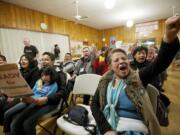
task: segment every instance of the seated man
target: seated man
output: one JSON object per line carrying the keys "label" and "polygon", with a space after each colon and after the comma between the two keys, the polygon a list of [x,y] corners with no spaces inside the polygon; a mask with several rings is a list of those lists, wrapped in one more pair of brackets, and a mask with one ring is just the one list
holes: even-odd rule
{"label": "seated man", "polygon": [[65,72],[69,73],[71,76],[73,73],[75,68],[75,64],[72,59],[71,53],[66,53],[64,57],[64,61],[60,63],[60,68]]}
{"label": "seated man", "polygon": [[[83,74],[95,73],[94,72],[92,65],[93,60],[92,56],[90,52],[90,49],[88,47],[84,47],[82,51],[83,53],[83,57],[79,58],[81,59],[77,61],[74,72],[73,71],[72,79],[75,79],[76,77],[77,76]],[[84,95],[83,100],[83,104],[84,104],[88,105],[89,103],[90,96],[88,95]]]}

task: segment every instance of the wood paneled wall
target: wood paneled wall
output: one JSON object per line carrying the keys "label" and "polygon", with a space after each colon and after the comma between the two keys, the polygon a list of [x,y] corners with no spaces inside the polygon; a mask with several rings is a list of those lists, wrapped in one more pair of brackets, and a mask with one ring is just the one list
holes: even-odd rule
{"label": "wood paneled wall", "polygon": [[[87,39],[89,44],[96,43],[94,44],[99,45],[99,39],[100,35],[99,34],[99,30],[86,26],[80,24],[76,24],[73,22],[54,16],[50,15],[40,12],[26,8],[11,4],[3,2],[0,1],[0,27],[12,28],[29,30],[36,31],[46,32],[53,33],[66,34],[70,36],[70,39],[79,41],[83,41],[86,39]],[[40,28],[40,24],[41,22],[45,22],[48,26],[47,30],[43,30]]]}
{"label": "wood paneled wall", "polygon": [[139,37],[137,33],[135,31],[135,26],[131,28],[128,28],[124,26],[113,28],[109,29],[101,30],[102,34],[103,37],[103,34],[106,39],[106,42],[102,44],[108,43],[106,44],[109,44],[110,40],[110,36],[115,36],[118,42],[118,40],[123,41],[123,43],[136,43],[137,39],[142,39],[155,38],[156,40],[156,44],[159,45],[160,45],[162,37],[163,37],[163,35],[165,28],[164,29],[165,25],[165,20],[159,20],[158,23],[159,21],[159,26],[158,30],[153,31],[153,32],[145,37]]}
{"label": "wood paneled wall", "polygon": [[[0,27],[4,27],[29,30],[53,33],[65,34],[69,35],[71,40],[83,41],[87,39],[89,44],[95,43],[99,49],[101,48],[103,44],[107,43],[108,45],[110,41],[110,36],[116,36],[116,39],[119,40],[123,41],[123,43],[135,43],[137,39],[154,38],[156,38],[156,42],[158,46],[159,45],[161,41],[162,36],[164,32],[164,20],[159,20],[159,29],[155,31],[146,37],[138,37],[135,31],[135,27],[129,28],[122,26],[119,27],[102,30],[100,30],[83,25],[79,24],[75,24],[74,22],[70,21],[54,16],[50,15],[37,11],[26,8],[11,4],[3,2],[0,1]],[[48,30],[43,30],[39,27],[41,22],[45,22],[48,26]],[[103,35],[106,39],[106,42],[102,42]]]}

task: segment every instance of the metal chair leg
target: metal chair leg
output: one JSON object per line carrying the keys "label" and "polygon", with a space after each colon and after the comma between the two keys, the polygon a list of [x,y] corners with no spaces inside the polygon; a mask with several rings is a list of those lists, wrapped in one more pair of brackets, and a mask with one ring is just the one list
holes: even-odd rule
{"label": "metal chair leg", "polygon": [[55,134],[52,133],[44,127],[42,125],[38,124],[38,126],[40,126],[43,130],[44,128],[44,132],[45,130],[48,134],[53,135]]}

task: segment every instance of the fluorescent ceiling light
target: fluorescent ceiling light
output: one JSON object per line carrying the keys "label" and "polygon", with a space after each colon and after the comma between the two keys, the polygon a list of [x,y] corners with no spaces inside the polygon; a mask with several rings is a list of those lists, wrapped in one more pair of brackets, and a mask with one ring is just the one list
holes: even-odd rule
{"label": "fluorescent ceiling light", "polygon": [[126,24],[127,27],[132,27],[134,24],[135,23],[131,20],[128,20]]}
{"label": "fluorescent ceiling light", "polygon": [[104,4],[106,9],[112,9],[115,5],[116,0],[105,0]]}

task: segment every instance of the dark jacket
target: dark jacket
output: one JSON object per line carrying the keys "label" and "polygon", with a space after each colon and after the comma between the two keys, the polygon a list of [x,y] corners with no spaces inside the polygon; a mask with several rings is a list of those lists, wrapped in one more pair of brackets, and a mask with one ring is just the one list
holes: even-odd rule
{"label": "dark jacket", "polygon": [[[130,65],[132,69],[136,71],[136,70],[140,70],[140,69],[144,68],[150,64],[152,62],[150,62],[146,60],[144,61],[146,62],[141,63],[137,62],[134,58],[134,60],[130,62]],[[161,77],[159,73],[158,75],[153,78],[150,82],[150,84],[151,84],[157,88],[159,90],[161,90],[162,85],[161,81]]]}
{"label": "dark jacket", "polygon": [[58,104],[61,98],[67,99],[65,98],[67,97],[66,93],[67,95],[66,90],[66,75],[63,71],[59,70],[57,72],[57,81],[56,81],[58,85],[58,90],[55,94],[48,96],[48,100],[47,104],[56,105]]}
{"label": "dark jacket", "polygon": [[[140,69],[138,73],[139,73],[139,77],[142,82],[143,86],[145,86],[146,87],[148,83],[152,80],[153,77],[157,75],[163,71],[169,66],[178,50],[180,47],[179,41],[177,37],[174,42],[170,45],[162,41],[160,51],[157,57],[154,62],[150,64],[144,68]],[[103,104],[100,102],[104,102],[104,106],[107,103],[106,98],[103,100],[100,99],[100,91],[102,90],[101,86],[103,86],[105,90],[104,96],[105,98],[106,96],[107,87],[110,80],[108,81],[106,81],[106,85],[100,83],[102,82],[104,77],[103,77],[99,84],[92,101],[91,107],[92,113],[96,121],[99,131],[103,134],[108,131],[112,129],[108,122],[104,116],[102,111],[103,111],[104,108],[102,107],[101,109],[100,103]],[[151,135],[156,135],[152,133],[151,132],[151,130],[150,133]],[[107,74],[103,75],[106,76],[106,75]],[[147,127],[149,127],[148,124]],[[152,128],[152,125],[151,126]]]}
{"label": "dark jacket", "polygon": [[55,47],[54,50],[54,54],[55,58],[58,58],[60,53],[60,49]]}
{"label": "dark jacket", "polygon": [[[78,75],[83,74],[90,73],[94,73],[92,66],[92,61],[93,61],[90,55],[88,59],[84,59],[84,58],[83,56],[80,60],[79,59],[75,65],[74,73],[72,73]],[[83,70],[83,71],[80,70],[84,69]]]}
{"label": "dark jacket", "polygon": [[38,67],[33,67],[35,68],[31,68],[28,70],[24,70],[22,67],[20,70],[21,74],[26,81],[29,85],[32,89],[33,88],[35,84],[36,81],[40,78],[39,69]]}
{"label": "dark jacket", "polygon": [[137,70],[142,68],[148,65],[149,64],[151,63],[145,60],[145,62],[141,63],[137,62],[134,58],[134,60],[130,62],[130,65],[133,70]]}

